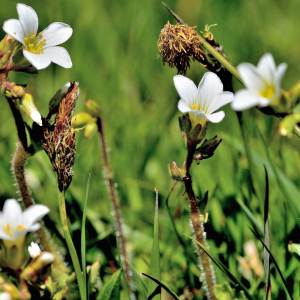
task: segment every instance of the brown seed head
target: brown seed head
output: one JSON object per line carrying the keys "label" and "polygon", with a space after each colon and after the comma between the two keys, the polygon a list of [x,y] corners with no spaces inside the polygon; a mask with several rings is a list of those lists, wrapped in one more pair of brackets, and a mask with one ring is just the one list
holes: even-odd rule
{"label": "brown seed head", "polygon": [[196,27],[188,27],[185,25],[172,25],[168,22],[161,31],[157,45],[161,55],[163,63],[167,62],[171,68],[175,66],[179,73],[185,74],[189,66],[190,68],[190,58],[194,61],[197,60],[201,62],[205,61],[204,55],[199,38],[199,36],[194,29]]}
{"label": "brown seed head", "polygon": [[45,139],[43,145],[43,147],[49,158],[52,164],[53,171],[57,172],[58,183],[60,191],[65,190],[68,188],[71,182],[73,174],[72,168],[74,163],[75,149],[76,142],[75,139],[75,132],[73,128],[71,128],[71,120],[72,116],[79,93],[78,83],[74,82],[71,85],[65,97],[60,104],[58,112],[56,116],[54,125],[49,128],[45,127],[44,130],[44,135]]}

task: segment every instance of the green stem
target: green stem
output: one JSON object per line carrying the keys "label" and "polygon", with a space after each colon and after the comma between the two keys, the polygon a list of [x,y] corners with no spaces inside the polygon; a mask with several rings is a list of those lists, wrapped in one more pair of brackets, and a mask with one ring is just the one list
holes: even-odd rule
{"label": "green stem", "polygon": [[61,220],[62,225],[65,239],[67,243],[68,247],[71,257],[75,271],[78,283],[80,295],[82,300],[86,300],[86,294],[84,291],[84,282],[81,268],[79,260],[68,228],[68,224],[66,211],[65,198],[64,191],[62,192],[61,193],[58,187],[58,192],[59,208]]}

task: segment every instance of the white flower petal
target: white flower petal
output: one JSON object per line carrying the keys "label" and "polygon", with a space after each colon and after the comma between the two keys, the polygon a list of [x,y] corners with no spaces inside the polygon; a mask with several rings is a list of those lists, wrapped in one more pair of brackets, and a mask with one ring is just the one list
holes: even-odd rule
{"label": "white flower petal", "polygon": [[26,230],[31,231],[30,228],[38,221],[48,213],[49,213],[50,209],[44,205],[39,204],[35,204],[26,209],[23,213],[23,225],[25,226]]}
{"label": "white flower petal", "polygon": [[32,110],[30,116],[32,120],[38,124],[40,126],[44,125],[42,123],[42,119],[40,114],[37,110],[33,109]]}
{"label": "white flower petal", "polygon": [[18,224],[22,219],[22,209],[20,204],[14,199],[9,199],[5,201],[2,212],[2,217],[4,217],[6,223],[9,224],[11,229],[14,230],[15,230]]}
{"label": "white flower petal", "polygon": [[188,106],[184,100],[180,99],[178,103],[178,107],[179,111],[183,112],[181,113],[186,113],[191,111],[191,110]]}
{"label": "white flower petal", "polygon": [[213,123],[218,123],[222,121],[224,119],[225,115],[224,111],[219,111],[221,112],[214,113],[206,116],[209,121]]}
{"label": "white flower petal", "polygon": [[7,240],[14,240],[14,238],[9,236],[9,235],[5,233],[3,229],[1,227],[0,232],[0,239]]}
{"label": "white flower petal", "polygon": [[5,21],[3,25],[3,30],[12,37],[23,44],[24,46],[24,39],[25,35],[23,29],[19,20],[15,19],[12,19]]}
{"label": "white flower petal", "polygon": [[[261,97],[260,97],[256,94],[249,91],[249,90],[243,89],[245,90],[241,90],[236,93],[234,101],[231,104],[231,108],[236,111],[240,111],[243,110],[259,105],[261,101]],[[270,102],[268,101],[267,101],[268,103]]]}
{"label": "white flower petal", "polygon": [[28,251],[31,257],[34,258],[40,255],[41,254],[41,250],[37,243],[31,242],[30,246],[28,246]]}
{"label": "white flower petal", "polygon": [[30,226],[30,227],[25,230],[28,232],[34,232],[38,230],[38,228],[39,230],[41,226],[40,223],[36,223]]}
{"label": "white flower petal", "polygon": [[44,54],[48,56],[51,60],[52,62],[57,64],[65,68],[71,68],[72,66],[72,62],[70,56],[65,48],[61,47],[52,47],[44,49]]}
{"label": "white flower petal", "polygon": [[24,31],[24,35],[26,36],[31,35],[35,35],[37,34],[38,24],[38,17],[35,11],[32,7],[22,4],[18,3],[20,4],[17,4],[17,9],[19,17],[20,22]]}
{"label": "white flower petal", "polygon": [[10,294],[6,292],[4,292],[0,294],[0,300],[12,300],[12,298]]}
{"label": "white flower petal", "polygon": [[275,79],[276,81],[276,86],[278,86],[280,90],[282,80],[287,68],[287,64],[286,63],[282,63],[277,67]]}
{"label": "white flower petal", "polygon": [[47,67],[51,64],[51,60],[49,56],[42,53],[43,54],[34,54],[26,50],[23,50],[23,54],[28,61],[38,70],[39,70],[43,69]]}
{"label": "white flower petal", "polygon": [[240,75],[246,88],[258,92],[263,90],[264,85],[265,85],[263,80],[259,74],[256,67],[249,63],[241,63],[237,68],[238,72]]}
{"label": "white flower petal", "polygon": [[193,81],[186,77],[181,75],[177,75],[173,77],[175,87],[181,99],[185,101],[188,106],[191,107],[195,104],[197,103],[197,88]]}
{"label": "white flower petal", "polygon": [[55,46],[63,43],[69,39],[71,37],[73,30],[69,25],[59,22],[55,22],[51,24],[42,32],[42,38],[46,40],[44,48],[49,47]]}
{"label": "white flower petal", "polygon": [[221,107],[227,105],[225,104],[231,103],[234,99],[234,94],[230,92],[222,92],[222,93],[216,96],[215,97],[212,102],[209,108],[209,112],[210,114],[217,110]]}
{"label": "white flower petal", "polygon": [[197,94],[197,99],[198,105],[200,105],[199,109],[206,111],[209,107],[215,95],[220,94],[223,90],[223,85],[220,79],[215,73],[211,72],[206,72],[208,73],[205,73],[202,79],[199,84]]}
{"label": "white flower petal", "polygon": [[274,83],[274,76],[276,71],[276,67],[275,62],[273,56],[269,53],[267,53],[263,55],[259,61],[257,67],[258,72],[270,85],[273,81]]}

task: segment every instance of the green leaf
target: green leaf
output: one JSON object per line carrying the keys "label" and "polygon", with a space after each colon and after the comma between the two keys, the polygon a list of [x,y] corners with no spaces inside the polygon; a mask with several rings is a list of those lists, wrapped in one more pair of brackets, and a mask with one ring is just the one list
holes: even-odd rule
{"label": "green leaf", "polygon": [[86,260],[86,213],[88,196],[90,180],[91,174],[90,174],[88,179],[86,191],[85,200],[83,210],[82,222],[81,235],[81,248],[82,264],[83,276],[84,290],[84,294],[88,295],[87,296],[87,299],[89,299],[89,292],[87,288],[87,279]]}
{"label": "green leaf", "polygon": [[109,281],[105,284],[98,295],[97,300],[120,300],[121,279],[122,270],[122,269],[119,270],[113,274]]}
{"label": "green leaf", "polygon": [[233,284],[240,286],[241,289],[243,289],[248,299],[254,300],[244,285],[236,278],[235,277],[225,265],[212,254],[210,252],[205,246],[200,243],[195,239],[189,236],[184,233],[184,234],[198,244],[203,250],[211,259],[217,266],[229,279]]}
{"label": "green leaf", "polygon": [[[180,298],[165,284],[159,280],[147,274],[143,273],[141,273],[142,275],[147,277],[157,284],[158,285],[163,288],[175,299],[180,300]],[[149,300],[155,298],[152,298],[148,297]]]}
{"label": "green leaf", "polygon": [[[154,236],[151,255],[150,270],[149,272],[151,276],[159,280],[160,280],[160,261],[159,240],[159,232],[158,211],[158,190],[156,190],[156,199],[155,210],[154,231]],[[161,286],[151,279],[148,283],[148,299],[156,300],[160,300],[161,298]]]}
{"label": "green leaf", "polygon": [[238,291],[238,293],[234,292],[236,291],[232,289],[228,282],[224,282],[223,284],[219,284],[215,286],[215,292],[218,300],[246,300],[246,295],[245,297],[244,291]]}
{"label": "green leaf", "polygon": [[288,247],[289,252],[291,252],[295,254],[296,254],[296,256],[298,259],[299,261],[300,257],[300,244],[291,243],[293,244],[289,244]]}

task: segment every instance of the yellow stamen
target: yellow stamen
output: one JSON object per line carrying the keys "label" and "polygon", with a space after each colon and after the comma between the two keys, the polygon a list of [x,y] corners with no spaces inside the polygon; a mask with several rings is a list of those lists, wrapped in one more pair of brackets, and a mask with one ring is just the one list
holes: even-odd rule
{"label": "yellow stamen", "polygon": [[24,38],[24,42],[27,42],[28,39],[26,38]]}
{"label": "yellow stamen", "polygon": [[197,105],[195,103],[193,106],[194,111],[195,110],[197,110]]}
{"label": "yellow stamen", "polygon": [[42,35],[42,32],[39,32],[39,35]]}
{"label": "yellow stamen", "polygon": [[265,98],[269,98],[269,99],[273,97],[274,93],[274,88],[272,87],[267,87],[264,91],[260,92],[259,91],[259,95]]}
{"label": "yellow stamen", "polygon": [[41,47],[40,52],[44,51],[43,50],[43,47]]}
{"label": "yellow stamen", "polygon": [[32,38],[36,37],[34,36],[36,35],[31,35]]}
{"label": "yellow stamen", "polygon": [[10,226],[11,225],[7,224],[4,229],[4,231],[8,233],[10,230]]}
{"label": "yellow stamen", "polygon": [[30,49],[29,52],[34,53],[34,50],[32,49]]}
{"label": "yellow stamen", "polygon": [[16,32],[13,33],[16,34]]}
{"label": "yellow stamen", "polygon": [[19,230],[25,230],[25,227],[23,225],[19,225],[17,226]]}

